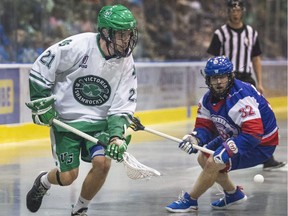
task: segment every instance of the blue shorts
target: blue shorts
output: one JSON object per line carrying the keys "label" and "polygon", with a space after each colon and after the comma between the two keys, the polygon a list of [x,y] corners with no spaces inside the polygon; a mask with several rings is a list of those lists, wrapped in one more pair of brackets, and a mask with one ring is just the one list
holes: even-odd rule
{"label": "blue shorts", "polygon": [[273,156],[273,154],[276,148],[276,146],[257,146],[257,147],[253,149],[253,151],[246,152],[244,155],[236,155],[231,159],[232,165],[230,171],[233,170],[242,169],[252,167],[257,165],[262,164]]}

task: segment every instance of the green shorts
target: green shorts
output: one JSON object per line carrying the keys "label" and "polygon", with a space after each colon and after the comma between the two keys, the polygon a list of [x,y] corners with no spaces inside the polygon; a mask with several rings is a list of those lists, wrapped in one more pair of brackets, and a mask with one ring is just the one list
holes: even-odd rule
{"label": "green shorts", "polygon": [[[53,130],[52,127],[50,131],[51,143],[52,151],[56,166],[58,167],[61,172],[69,171],[76,168],[80,166],[80,156],[83,161],[87,162],[91,162],[91,155],[89,150],[96,144],[81,137],[73,133],[69,132]],[[102,142],[102,143],[107,144],[109,140],[109,134],[104,131],[97,132],[84,132],[96,138]]]}

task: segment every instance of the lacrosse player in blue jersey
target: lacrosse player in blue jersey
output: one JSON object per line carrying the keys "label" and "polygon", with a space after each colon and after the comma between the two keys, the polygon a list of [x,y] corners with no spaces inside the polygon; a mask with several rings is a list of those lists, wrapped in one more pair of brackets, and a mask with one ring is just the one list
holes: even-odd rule
{"label": "lacrosse player in blue jersey", "polygon": [[[261,56],[262,52],[260,47],[259,36],[258,32],[252,27],[248,25],[243,22],[243,17],[246,9],[244,0],[227,0],[228,22],[216,30],[214,34],[207,52],[213,56],[226,55],[230,59],[234,66],[234,73],[236,78],[242,81],[250,83],[254,85],[260,93],[264,94],[264,89],[262,83],[262,75]],[[275,159],[273,155],[273,156],[263,163],[263,170],[271,170],[279,168],[285,166],[286,162],[280,162]],[[257,82],[257,86],[252,74],[252,68],[253,68]]]}
{"label": "lacrosse player in blue jersey", "polygon": [[198,209],[197,199],[210,188],[214,183],[218,183],[224,190],[224,197],[211,203],[212,209],[226,209],[233,205],[242,203],[247,200],[247,196],[243,192],[241,187],[234,184],[229,177],[229,171],[248,168],[261,164],[266,160],[270,158],[278,144],[278,129],[275,116],[270,106],[264,97],[250,84],[241,81],[234,78],[233,65],[231,61],[225,56],[218,56],[208,60],[204,70],[206,83],[209,90],[201,99],[198,105],[198,111],[194,131],[190,134],[185,135],[182,142],[179,144],[179,148],[190,154],[198,152],[193,147],[193,145],[203,146],[215,152],[212,156],[205,153],[200,153],[198,157],[198,162],[203,169],[195,183],[190,193],[183,193],[180,199],[165,207],[169,212],[185,212],[194,211]]}

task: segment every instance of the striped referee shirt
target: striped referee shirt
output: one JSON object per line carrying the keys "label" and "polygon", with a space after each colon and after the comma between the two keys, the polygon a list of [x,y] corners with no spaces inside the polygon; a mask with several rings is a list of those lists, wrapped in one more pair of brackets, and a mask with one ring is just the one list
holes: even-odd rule
{"label": "striped referee shirt", "polygon": [[252,69],[252,58],[261,54],[261,50],[258,37],[258,32],[248,25],[243,24],[243,27],[239,29],[232,29],[229,25],[225,24],[215,31],[210,45],[207,51],[210,54],[216,56],[224,55],[230,59],[234,66],[234,71],[241,72],[251,73]]}

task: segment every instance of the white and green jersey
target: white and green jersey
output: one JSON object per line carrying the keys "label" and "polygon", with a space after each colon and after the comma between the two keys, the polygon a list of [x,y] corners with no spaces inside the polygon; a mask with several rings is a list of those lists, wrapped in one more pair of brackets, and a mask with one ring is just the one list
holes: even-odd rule
{"label": "white and green jersey", "polygon": [[55,109],[58,113],[60,119],[66,122],[93,122],[107,119],[107,116],[126,114],[133,115],[136,109],[137,89],[137,81],[134,62],[132,55],[125,58],[113,58],[106,60],[100,49],[99,42],[99,34],[93,33],[84,33],[72,36],[50,47],[39,56],[32,67],[29,80],[30,82],[30,92],[31,100],[46,97],[52,95],[56,96]]}

